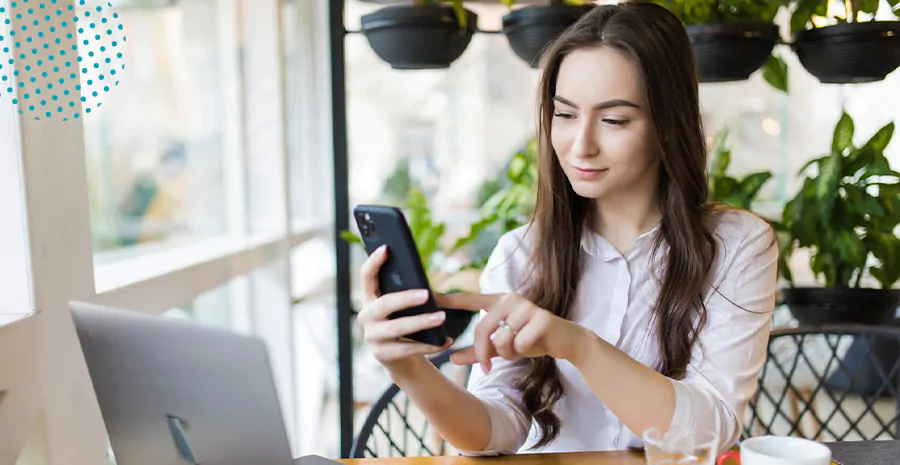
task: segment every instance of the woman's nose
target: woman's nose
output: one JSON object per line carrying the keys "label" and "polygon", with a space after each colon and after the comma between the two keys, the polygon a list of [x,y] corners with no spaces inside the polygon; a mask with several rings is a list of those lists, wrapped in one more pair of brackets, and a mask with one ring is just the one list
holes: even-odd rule
{"label": "woman's nose", "polygon": [[593,124],[584,124],[579,127],[575,142],[572,147],[573,155],[580,157],[589,157],[597,155],[599,152],[599,145],[595,129]]}

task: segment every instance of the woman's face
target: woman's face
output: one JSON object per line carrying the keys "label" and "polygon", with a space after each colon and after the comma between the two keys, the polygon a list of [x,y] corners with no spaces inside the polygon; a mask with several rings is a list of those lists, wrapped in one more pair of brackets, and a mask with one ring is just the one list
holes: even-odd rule
{"label": "woman's face", "polygon": [[645,190],[655,190],[658,183],[659,162],[656,151],[657,144],[640,75],[636,67],[627,56],[609,46],[577,50],[567,55],[562,61],[556,82],[551,130],[551,140],[559,162],[574,190],[580,196],[591,199],[612,198]]}

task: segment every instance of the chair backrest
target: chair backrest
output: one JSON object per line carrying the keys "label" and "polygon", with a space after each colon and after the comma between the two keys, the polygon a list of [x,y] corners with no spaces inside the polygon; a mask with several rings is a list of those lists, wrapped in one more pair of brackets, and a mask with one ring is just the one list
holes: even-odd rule
{"label": "chair backrest", "polygon": [[[423,456],[442,456],[447,452],[447,443],[433,431],[424,415],[414,406],[396,384],[392,384],[373,406],[353,444],[350,458],[363,458]],[[444,351],[431,359],[432,363],[439,369],[447,363],[457,349]],[[467,382],[471,367],[460,367],[462,376],[461,382],[464,386]]]}
{"label": "chair backrest", "polygon": [[837,326],[805,327],[772,331],[768,346],[768,358],[759,378],[759,390],[751,400],[744,426],[744,437],[764,435],[798,436],[821,441],[897,439],[900,417],[900,328],[887,326],[841,325]]}

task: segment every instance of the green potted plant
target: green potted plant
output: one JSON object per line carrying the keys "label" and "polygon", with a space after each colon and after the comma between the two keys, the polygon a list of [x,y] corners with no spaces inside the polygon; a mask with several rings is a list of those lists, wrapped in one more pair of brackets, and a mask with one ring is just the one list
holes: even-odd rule
{"label": "green potted plant", "polygon": [[750,173],[739,179],[728,175],[727,171],[731,161],[731,151],[727,147],[728,129],[722,129],[716,137],[716,142],[714,146],[708,178],[709,186],[709,198],[711,202],[723,203],[735,208],[746,210],[751,210],[752,204],[761,189],[773,176],[771,172],[765,171]]}
{"label": "green potted plant", "polygon": [[[900,20],[874,21],[883,6],[880,0],[844,0],[845,11],[832,17],[839,23],[820,27],[815,25],[827,22],[829,0],[796,0],[791,20],[791,32],[794,37],[793,48],[803,66],[823,83],[856,83],[878,81],[882,80],[900,65]],[[887,0],[887,4],[891,5],[894,19],[900,6],[900,0]],[[870,16],[871,20],[859,21],[864,16]]]}
{"label": "green potted plant", "polygon": [[[697,60],[700,82],[720,82],[746,80],[754,72],[770,61],[774,47],[780,40],[779,27],[773,22],[779,9],[787,4],[789,0],[649,0],[671,10],[685,25]],[[776,60],[768,66],[780,64]]]}
{"label": "green potted plant", "polygon": [[499,224],[499,233],[503,234],[525,224],[529,221],[534,209],[535,199],[535,187],[538,175],[536,139],[531,139],[522,150],[518,150],[510,159],[504,171],[503,187],[485,200],[481,207],[483,224]]}
{"label": "green potted plant", "polygon": [[[801,175],[813,166],[817,168],[816,175],[806,175],[799,193],[786,204],[779,229],[788,235],[789,243],[782,251],[785,261],[796,247],[811,250],[810,266],[816,276],[824,279],[824,287],[794,287],[791,270],[785,266],[780,270],[791,286],[782,290],[784,300],[797,320],[804,324],[847,322],[874,324],[881,323],[892,317],[900,301],[900,292],[891,288],[900,278],[900,238],[896,233],[900,218],[900,173],[893,171],[883,153],[894,133],[894,124],[890,123],[879,130],[861,147],[853,146],[854,122],[845,112],[835,128],[830,154],[811,160],[800,170]],[[880,289],[862,287],[864,277],[867,273],[881,285]]]}
{"label": "green potted plant", "polygon": [[[515,54],[533,68],[537,68],[543,51],[553,40],[595,6],[590,0],[547,0],[546,5],[529,6],[513,10],[502,18],[502,30]],[[500,0],[512,9],[514,0]]]}
{"label": "green potted plant", "polygon": [[465,51],[477,27],[477,14],[464,8],[462,0],[413,0],[413,5],[393,5],[382,8],[361,18],[361,30],[374,52],[394,69],[433,69],[446,68]]}

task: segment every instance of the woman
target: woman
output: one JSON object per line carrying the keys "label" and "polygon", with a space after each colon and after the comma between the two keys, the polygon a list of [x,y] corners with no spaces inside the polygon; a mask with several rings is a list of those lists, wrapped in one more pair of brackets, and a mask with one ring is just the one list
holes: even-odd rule
{"label": "woman", "polygon": [[683,25],[666,9],[646,2],[598,6],[560,37],[545,54],[539,99],[539,178],[533,223],[502,237],[481,278],[482,294],[435,296],[442,307],[487,311],[475,329],[475,346],[454,355],[456,364],[479,363],[466,390],[454,385],[422,356],[441,349],[404,341],[402,335],[442,324],[443,313],[388,320],[388,314],[426,301],[427,290],[379,296],[376,274],[387,252],[374,253],[362,270],[367,305],[359,316],[375,354],[404,392],[420,407],[436,430],[451,444],[468,454],[491,455],[524,451],[563,452],[641,447],[641,432],[653,427],[690,426],[716,432],[721,450],[733,445],[741,435],[741,420],[764,360],[775,295],[777,251],[774,234],[766,223],[750,213],[717,208],[707,203],[706,157],[693,55]]}

